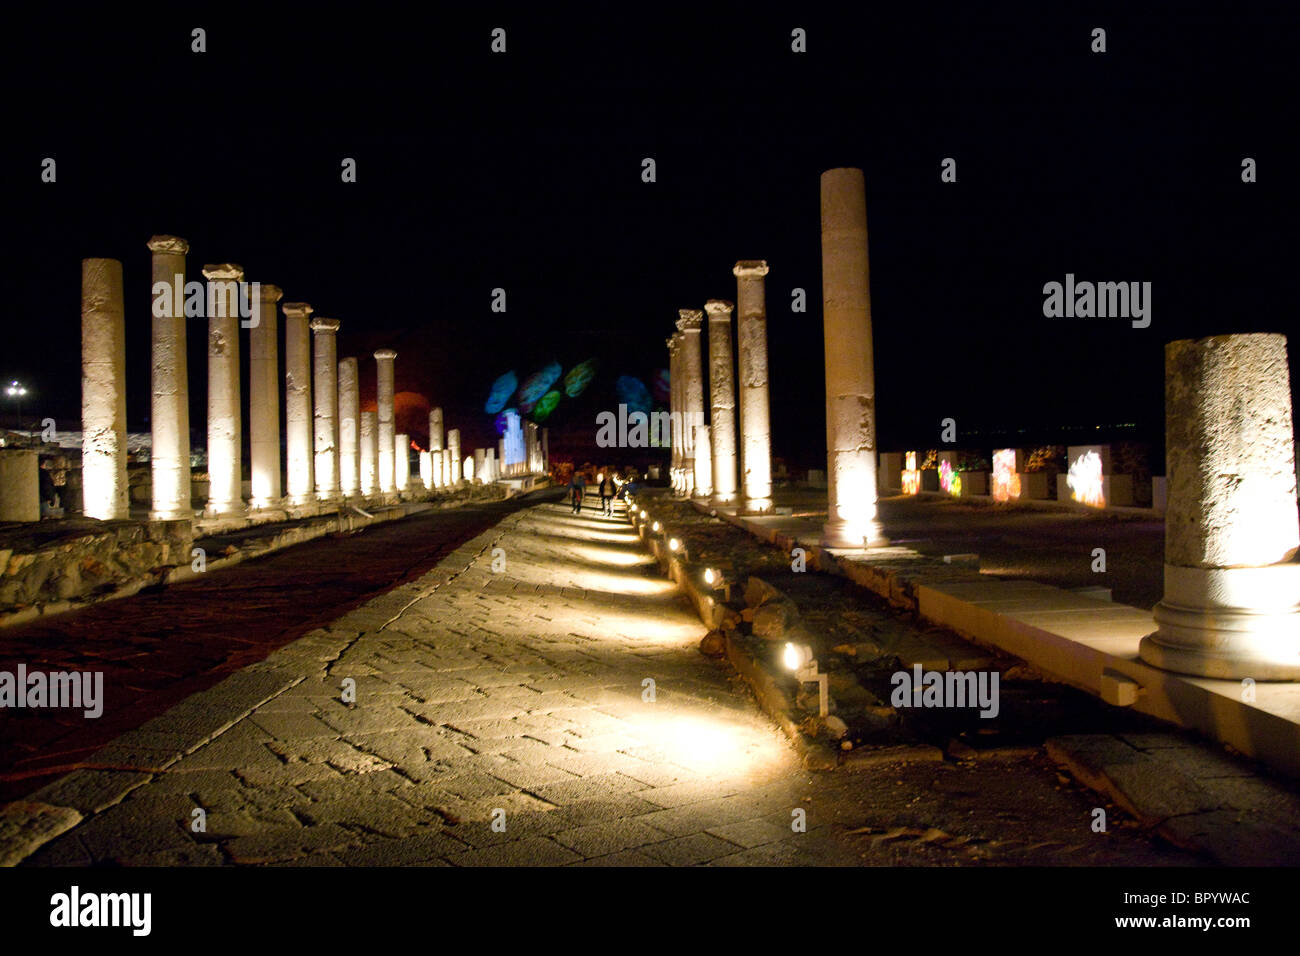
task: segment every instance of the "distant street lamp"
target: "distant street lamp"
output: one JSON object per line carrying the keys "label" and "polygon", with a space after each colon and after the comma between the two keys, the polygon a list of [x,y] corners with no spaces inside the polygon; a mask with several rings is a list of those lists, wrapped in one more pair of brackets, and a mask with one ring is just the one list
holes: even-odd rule
{"label": "distant street lamp", "polygon": [[28,392],[26,388],[16,381],[12,381],[5,389],[6,396],[14,400],[17,406],[18,428],[21,429],[22,425],[22,402],[23,398]]}

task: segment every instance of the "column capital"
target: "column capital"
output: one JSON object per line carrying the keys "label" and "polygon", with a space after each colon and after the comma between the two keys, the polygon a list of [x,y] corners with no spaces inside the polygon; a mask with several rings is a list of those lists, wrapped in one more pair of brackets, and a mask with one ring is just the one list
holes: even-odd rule
{"label": "column capital", "polygon": [[396,351],[389,349],[379,349],[372,354],[377,361],[394,360],[397,355]]}
{"label": "column capital", "polygon": [[189,250],[188,242],[181,238],[169,235],[154,235],[147,243],[149,250],[156,254],[187,254]]}
{"label": "column capital", "polygon": [[278,286],[271,284],[260,284],[260,295],[262,300],[273,304],[279,301],[283,296],[283,290]]}
{"label": "column capital", "polygon": [[245,274],[243,267],[233,263],[223,263],[219,264],[206,264],[202,269],[202,273],[207,280],[228,281],[242,281]]}
{"label": "column capital", "polygon": [[711,299],[706,302],[705,309],[711,320],[730,320],[731,315],[734,310],[734,304],[728,300]]}
{"label": "column capital", "polygon": [[281,309],[286,316],[296,318],[305,318],[310,315],[314,310],[308,303],[300,302],[288,302],[282,304]]}
{"label": "column capital", "polygon": [[315,318],[310,321],[309,327],[314,332],[336,333],[341,325],[340,320],[329,318]]}
{"label": "column capital", "polygon": [[665,343],[670,353],[674,352],[676,349],[679,341],[678,337],[679,333],[675,333],[667,338],[666,338]]}
{"label": "column capital", "polygon": [[679,317],[676,324],[679,331],[683,333],[691,331],[699,332],[703,318],[703,312],[695,309],[679,309],[678,312]]}
{"label": "column capital", "polygon": [[769,269],[766,260],[742,260],[737,262],[733,269],[733,275],[743,278],[760,278],[768,275]]}

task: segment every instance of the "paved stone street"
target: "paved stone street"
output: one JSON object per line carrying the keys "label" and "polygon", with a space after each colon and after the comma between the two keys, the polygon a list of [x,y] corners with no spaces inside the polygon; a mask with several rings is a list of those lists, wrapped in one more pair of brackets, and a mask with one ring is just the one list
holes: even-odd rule
{"label": "paved stone street", "polygon": [[[77,808],[87,819],[28,858],[26,865],[72,864],[541,865],[1003,864],[1148,865],[1196,863],[1196,858],[1154,842],[1117,816],[1106,834],[1089,829],[1096,796],[1069,785],[1042,756],[964,765],[939,763],[876,767],[866,772],[809,773],[729,670],[696,650],[704,627],[621,521],[544,502],[506,517],[420,576],[340,616],[115,742],[99,759],[101,769],[80,771],[31,797],[34,801]],[[190,829],[197,808],[206,814],[205,832]]]}

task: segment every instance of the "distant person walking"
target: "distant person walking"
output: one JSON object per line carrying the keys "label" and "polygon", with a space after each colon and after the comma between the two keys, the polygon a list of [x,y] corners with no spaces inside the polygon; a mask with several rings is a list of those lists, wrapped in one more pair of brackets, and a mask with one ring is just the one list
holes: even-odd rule
{"label": "distant person walking", "polygon": [[572,513],[577,514],[581,511],[586,482],[583,473],[575,470],[574,474],[570,482],[569,487],[571,492],[572,508]]}
{"label": "distant person walking", "polygon": [[602,474],[600,477],[599,488],[599,493],[601,501],[601,509],[603,514],[607,516],[612,516],[612,502],[615,489],[613,475]]}

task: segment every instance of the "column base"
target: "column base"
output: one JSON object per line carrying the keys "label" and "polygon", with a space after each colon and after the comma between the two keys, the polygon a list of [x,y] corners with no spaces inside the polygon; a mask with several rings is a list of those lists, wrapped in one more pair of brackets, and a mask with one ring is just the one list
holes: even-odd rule
{"label": "column base", "polygon": [[1152,610],[1158,629],[1139,643],[1139,657],[1148,664],[1172,672],[1217,679],[1300,680],[1300,564],[1290,563],[1257,568],[1203,569],[1165,565],[1165,598]]}
{"label": "column base", "polygon": [[192,520],[196,513],[194,509],[190,508],[175,508],[164,510],[150,510],[149,517],[149,521],[159,521]]}
{"label": "column base", "polygon": [[865,523],[852,523],[841,520],[827,522],[823,527],[821,545],[826,548],[853,550],[863,550],[888,546],[890,540],[884,536],[882,528],[878,520],[873,519]]}
{"label": "column base", "polygon": [[763,498],[748,498],[744,499],[739,510],[739,514],[746,515],[763,515],[773,513],[775,505],[772,499],[767,497]]}

